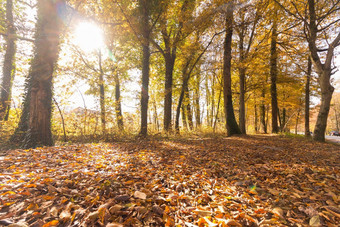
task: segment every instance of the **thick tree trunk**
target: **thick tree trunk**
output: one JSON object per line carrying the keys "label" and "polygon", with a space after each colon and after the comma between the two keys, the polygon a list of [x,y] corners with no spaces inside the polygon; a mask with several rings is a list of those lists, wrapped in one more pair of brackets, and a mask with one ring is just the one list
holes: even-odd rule
{"label": "thick tree trunk", "polygon": [[329,44],[324,63],[321,62],[318,51],[317,45],[316,45],[319,31],[317,25],[317,17],[315,9],[315,0],[308,0],[309,17],[310,21],[307,25],[308,25],[309,29],[309,35],[308,44],[312,61],[319,76],[318,81],[320,85],[321,91],[321,102],[316,124],[314,131],[313,140],[318,141],[325,141],[325,133],[332,95],[334,91],[334,87],[331,85],[330,81],[332,73],[332,62],[334,55],[334,49],[339,45],[340,41],[340,31],[333,41]]}
{"label": "thick tree trunk", "polygon": [[24,147],[28,148],[40,146],[48,146],[53,145],[53,142],[51,130],[51,116],[52,94],[52,76],[54,71],[54,67],[58,59],[59,47],[59,41],[61,30],[61,19],[58,15],[62,15],[61,11],[65,9],[65,4],[63,0],[53,1],[38,0],[38,18],[35,39],[35,53],[31,65],[29,76],[29,82],[28,87],[31,89],[25,94],[30,96],[26,99],[28,102],[28,130],[25,136],[24,143]]}
{"label": "thick tree trunk", "polygon": [[143,32],[142,30],[143,35],[142,46],[143,51],[142,68],[142,80],[141,103],[141,129],[139,134],[144,137],[147,136],[148,131],[147,112],[148,114],[149,90],[149,86],[150,64],[150,29],[149,20],[150,14],[149,10],[148,1],[146,0],[139,0],[142,12],[142,26]]}
{"label": "thick tree trunk", "polygon": [[224,106],[226,118],[226,127],[228,136],[236,134],[242,134],[239,128],[235,118],[232,100],[231,79],[231,64],[232,52],[231,54],[232,47],[232,43],[233,21],[233,14],[234,8],[233,1],[231,1],[227,8],[226,17],[226,35],[224,43],[223,69],[223,86],[224,102]]}
{"label": "thick tree trunk", "polygon": [[312,64],[310,56],[308,59],[308,65],[306,77],[305,92],[305,136],[310,137],[310,123],[309,119],[310,113],[310,83],[312,68]]}
{"label": "thick tree trunk", "polygon": [[331,98],[332,100],[332,95],[334,91],[334,87],[330,84],[330,80],[325,80],[324,77],[329,78],[331,74],[330,70],[328,71],[325,70],[323,75],[319,78],[321,87],[321,102],[320,107],[315,126],[314,132],[313,139],[317,141],[325,141],[325,133],[327,125],[327,121],[330,108]]}
{"label": "thick tree trunk", "polygon": [[3,66],[3,70],[2,83],[0,89],[0,120],[8,120],[8,117],[10,108],[12,88],[12,85],[15,73],[15,55],[16,51],[15,38],[15,34],[16,36],[13,18],[13,4],[12,0],[6,0],[6,20],[7,24],[6,51],[4,58]]}
{"label": "thick tree trunk", "polygon": [[278,71],[277,68],[277,14],[275,13],[274,17],[274,21],[273,23],[271,40],[270,59],[270,68],[271,88],[271,97],[272,117],[272,133],[278,133],[279,131],[277,116],[278,116],[278,112],[277,93],[277,85],[276,87]]}
{"label": "thick tree trunk", "polygon": [[170,132],[171,130],[172,110],[172,92],[173,76],[173,72],[175,60],[175,56],[174,56],[170,53],[166,53],[165,56],[165,64],[166,68],[165,81],[165,88],[164,107],[164,120],[163,125],[164,123],[164,129],[166,132]]}
{"label": "thick tree trunk", "polygon": [[117,124],[120,131],[124,131],[124,125],[122,112],[121,103],[120,87],[120,83],[118,74],[116,73],[114,77],[115,81],[115,109],[117,121]]}

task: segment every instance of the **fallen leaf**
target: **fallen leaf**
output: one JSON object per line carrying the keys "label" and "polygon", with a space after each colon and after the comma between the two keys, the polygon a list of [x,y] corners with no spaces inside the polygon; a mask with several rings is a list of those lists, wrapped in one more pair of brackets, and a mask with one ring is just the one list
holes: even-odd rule
{"label": "fallen leaf", "polygon": [[134,196],[136,198],[140,199],[145,200],[147,196],[145,193],[139,191],[135,191]]}
{"label": "fallen leaf", "polygon": [[318,215],[314,216],[310,219],[309,224],[310,226],[315,227],[321,226],[321,222],[320,217],[321,216]]}

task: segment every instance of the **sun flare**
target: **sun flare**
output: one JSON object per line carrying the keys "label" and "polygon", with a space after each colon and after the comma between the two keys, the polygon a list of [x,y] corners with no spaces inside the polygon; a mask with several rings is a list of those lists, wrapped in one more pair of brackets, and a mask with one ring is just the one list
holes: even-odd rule
{"label": "sun flare", "polygon": [[79,24],[78,24],[74,32],[74,43],[82,49],[83,51],[88,52],[101,49],[104,45],[104,37],[103,32],[99,26],[94,23],[88,22],[83,22]]}

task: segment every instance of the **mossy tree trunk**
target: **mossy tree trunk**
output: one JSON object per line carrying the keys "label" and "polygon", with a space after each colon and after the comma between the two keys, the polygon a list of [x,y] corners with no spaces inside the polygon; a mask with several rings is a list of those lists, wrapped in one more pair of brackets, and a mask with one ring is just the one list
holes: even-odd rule
{"label": "mossy tree trunk", "polygon": [[61,30],[61,13],[65,8],[65,2],[62,0],[51,1],[43,0],[38,0],[38,20],[36,26],[36,31],[34,45],[34,54],[29,73],[26,88],[26,96],[24,102],[24,108],[17,131],[21,135],[20,139],[24,138],[23,145],[24,148],[31,148],[39,146],[48,146],[53,145],[53,140],[51,130],[52,91],[52,79],[54,68],[58,58],[59,48],[59,42]]}
{"label": "mossy tree trunk", "polygon": [[13,81],[15,73],[15,55],[16,51],[15,36],[16,35],[15,30],[13,16],[13,0],[6,0],[6,21],[7,25],[6,48],[3,65],[3,72],[2,81],[0,89],[0,120],[8,120],[9,113],[11,100],[11,94]]}

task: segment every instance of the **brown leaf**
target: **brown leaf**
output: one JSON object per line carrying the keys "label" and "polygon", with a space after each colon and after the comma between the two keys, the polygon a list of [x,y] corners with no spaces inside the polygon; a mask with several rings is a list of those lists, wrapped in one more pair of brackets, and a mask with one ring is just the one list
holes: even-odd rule
{"label": "brown leaf", "polygon": [[147,196],[145,193],[139,191],[135,191],[134,196],[136,198],[140,199],[145,200]]}

